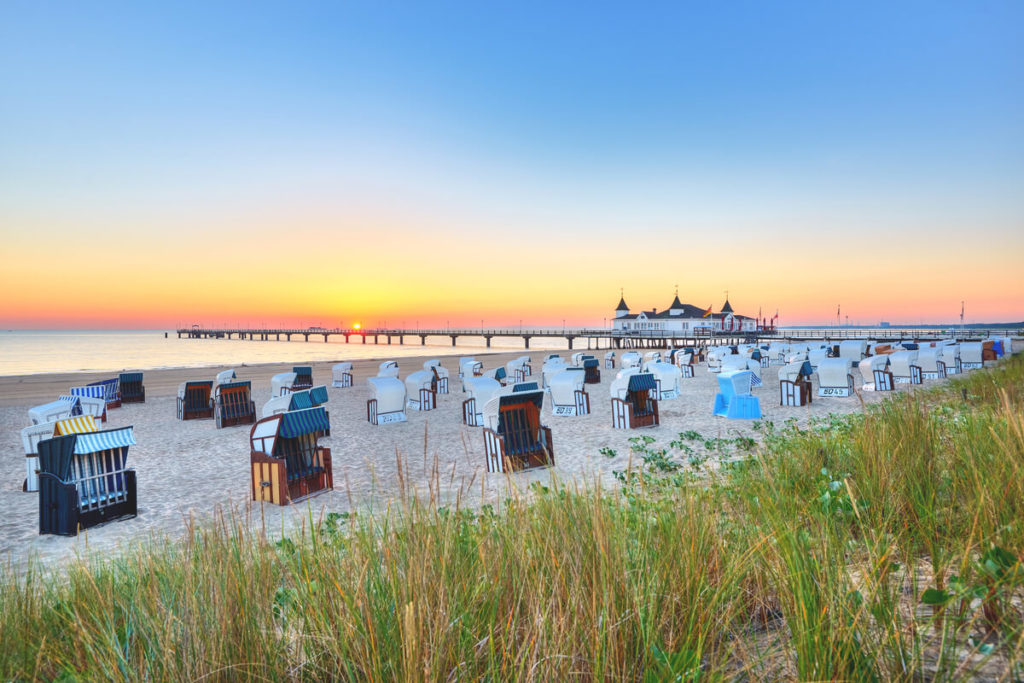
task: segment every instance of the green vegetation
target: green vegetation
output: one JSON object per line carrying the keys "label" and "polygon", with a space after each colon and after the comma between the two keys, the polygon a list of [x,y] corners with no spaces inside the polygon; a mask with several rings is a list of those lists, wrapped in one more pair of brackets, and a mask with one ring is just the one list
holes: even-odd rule
{"label": "green vegetation", "polygon": [[819,421],[806,430],[764,423],[760,445],[745,439],[710,440],[690,431],[662,447],[643,435],[631,441],[630,468],[618,473],[619,491],[554,484],[508,500],[499,509],[453,510],[405,500],[379,517],[329,515],[300,536],[273,543],[227,519],[176,544],[156,544],[116,561],[0,576],[0,679],[307,680],[615,679],[660,681],[709,679],[904,680],[1021,679],[1024,675],[1024,567],[1024,357],[929,391],[897,396],[861,414]]}

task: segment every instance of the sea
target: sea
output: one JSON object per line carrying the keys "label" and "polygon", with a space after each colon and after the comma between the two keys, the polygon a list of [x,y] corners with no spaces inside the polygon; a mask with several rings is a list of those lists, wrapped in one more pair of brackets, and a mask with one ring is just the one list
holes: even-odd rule
{"label": "sea", "polygon": [[[421,346],[419,337],[406,337],[406,344],[400,346],[396,337],[389,346],[383,336],[380,344],[374,344],[371,336],[365,345],[354,335],[347,344],[341,336],[333,337],[326,343],[319,337],[311,336],[308,342],[294,336],[292,341],[263,341],[232,339],[179,339],[174,331],[154,330],[70,331],[13,330],[0,332],[0,376],[77,372],[114,372],[133,370],[251,365],[282,362],[297,363],[434,355],[439,356],[523,350],[522,338],[494,338],[490,349],[486,348],[482,338],[460,337],[454,349],[447,338],[429,338],[426,346]],[[568,346],[563,338],[532,338],[531,350],[564,350]]]}

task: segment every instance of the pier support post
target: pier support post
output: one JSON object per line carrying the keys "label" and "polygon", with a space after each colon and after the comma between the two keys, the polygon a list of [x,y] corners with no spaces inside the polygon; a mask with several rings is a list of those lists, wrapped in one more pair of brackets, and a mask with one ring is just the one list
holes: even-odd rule
{"label": "pier support post", "polygon": [[308,342],[309,338],[309,334],[304,334],[304,341]]}
{"label": "pier support post", "polygon": [[531,337],[529,336],[524,336],[526,335],[523,336],[524,342],[524,348],[528,350],[530,347],[530,341]]}
{"label": "pier support post", "polygon": [[452,347],[454,347],[456,346],[456,342],[457,336],[455,335],[450,335]]}
{"label": "pier support post", "polygon": [[346,344],[350,342],[350,336],[349,334],[345,334],[344,336]]}
{"label": "pier support post", "polygon": [[291,336],[291,334],[290,333],[286,333],[286,340],[290,342]]}
{"label": "pier support post", "polygon": [[573,349],[573,343],[574,337],[572,336],[566,336],[566,338],[568,342],[568,349],[571,350]]}
{"label": "pier support post", "polygon": [[421,341],[421,346],[425,346],[426,339],[426,335],[420,335]]}
{"label": "pier support post", "polygon": [[363,334],[365,335],[362,335],[362,343],[365,344],[367,343],[367,335]]}
{"label": "pier support post", "polygon": [[324,338],[324,342],[325,344],[328,343],[328,334],[325,333],[323,336]]}
{"label": "pier support post", "polygon": [[491,342],[492,336],[490,335],[485,335],[486,348],[490,348],[491,346]]}
{"label": "pier support post", "polygon": [[387,341],[388,345],[391,345],[392,343],[392,337],[389,333],[389,335],[387,335]]}

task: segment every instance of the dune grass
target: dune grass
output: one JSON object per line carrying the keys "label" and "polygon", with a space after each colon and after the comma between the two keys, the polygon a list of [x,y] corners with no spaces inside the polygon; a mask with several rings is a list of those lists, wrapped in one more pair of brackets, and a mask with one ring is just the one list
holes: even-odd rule
{"label": "dune grass", "polygon": [[617,490],[557,483],[479,510],[438,508],[429,501],[401,500],[380,515],[329,516],[276,543],[227,516],[175,543],[152,543],[127,557],[0,575],[0,678],[60,680],[555,680],[578,679],[645,680],[749,679],[758,680],[1019,680],[1023,677],[1024,521],[1024,357],[932,389],[894,397],[859,414],[819,421],[806,430],[762,423],[760,443],[708,441],[689,431],[667,445],[639,437]]}

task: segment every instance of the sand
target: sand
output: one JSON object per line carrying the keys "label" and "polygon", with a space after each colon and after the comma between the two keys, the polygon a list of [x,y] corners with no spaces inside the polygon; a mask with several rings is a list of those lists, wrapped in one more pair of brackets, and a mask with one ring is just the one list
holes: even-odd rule
{"label": "sand", "polygon": [[[220,368],[154,370],[145,372],[146,404],[128,404],[108,412],[107,428],[134,425],[138,445],[131,447],[128,462],[137,471],[139,517],[101,525],[72,538],[38,534],[38,494],[21,492],[25,458],[18,431],[29,424],[27,410],[100,375],[44,375],[0,378],[0,471],[0,556],[18,567],[32,556],[49,563],[87,554],[130,550],[132,543],[180,536],[192,519],[202,524],[218,510],[233,511],[269,534],[281,534],[328,512],[381,510],[406,490],[439,505],[476,505],[503,501],[514,490],[525,491],[533,481],[576,480],[614,486],[613,470],[625,470],[630,462],[629,438],[640,434],[651,435],[664,447],[682,431],[694,430],[706,437],[758,436],[750,420],[727,420],[712,415],[711,408],[717,388],[716,375],[698,365],[694,378],[684,379],[682,397],[660,403],[661,427],[638,430],[612,430],[609,390],[614,370],[602,370],[601,385],[587,385],[593,411],[588,417],[553,417],[547,404],[543,420],[552,430],[556,467],[506,476],[486,473],[481,430],[461,424],[462,385],[457,376],[457,355],[442,358],[451,375],[451,394],[438,396],[438,409],[428,412],[409,411],[407,423],[373,426],[366,421],[366,377],[376,375],[377,361],[356,361],[353,388],[331,388],[331,363],[314,364],[314,383],[328,385],[332,435],[320,442],[332,449],[335,489],[290,507],[250,503],[249,426],[216,429],[213,420],[178,421],[175,417],[177,385],[187,379],[212,379]],[[807,408],[780,407],[776,364],[763,372],[764,385],[754,391],[760,397],[763,418],[779,425],[793,417],[803,427],[814,417],[848,413],[885,398],[886,394],[868,392],[852,398],[815,398]],[[258,416],[270,395],[270,376],[291,369],[291,363],[235,368],[240,379],[251,379]],[[489,355],[475,354],[489,368],[526,353],[522,351]],[[401,377],[421,368],[424,358],[400,358]],[[549,351],[530,352],[536,380]],[[610,447],[618,453],[611,459],[598,451]],[[901,384],[897,391],[914,390]]]}

